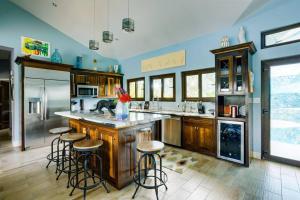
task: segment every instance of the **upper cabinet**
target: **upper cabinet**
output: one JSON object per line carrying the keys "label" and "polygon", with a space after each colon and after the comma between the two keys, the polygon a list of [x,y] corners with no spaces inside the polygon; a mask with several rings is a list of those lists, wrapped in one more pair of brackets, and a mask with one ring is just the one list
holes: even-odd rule
{"label": "upper cabinet", "polygon": [[76,98],[77,94],[77,86],[80,85],[85,85],[98,86],[98,97],[106,98],[112,98],[116,97],[115,88],[118,87],[122,87],[123,78],[123,74],[117,74],[113,73],[101,72],[90,70],[76,69],[72,69],[71,72],[71,96]]}
{"label": "upper cabinet", "polygon": [[249,65],[252,63],[249,63],[249,54],[253,54],[256,50],[254,44],[252,42],[220,49],[210,51],[216,55],[215,60],[216,66],[216,79],[217,89],[216,93],[220,95],[242,95],[249,92]]}

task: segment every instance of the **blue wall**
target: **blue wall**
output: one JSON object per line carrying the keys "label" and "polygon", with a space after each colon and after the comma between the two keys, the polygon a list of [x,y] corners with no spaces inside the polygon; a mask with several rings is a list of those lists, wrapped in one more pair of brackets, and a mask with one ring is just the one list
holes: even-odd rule
{"label": "blue wall", "polygon": [[[219,48],[219,44],[220,38],[225,35],[229,35],[231,44],[237,44],[237,36],[240,26],[244,26],[247,32],[247,40],[254,42],[258,50],[253,57],[253,69],[255,76],[255,87],[254,98],[260,98],[261,94],[261,60],[300,54],[300,47],[299,43],[265,49],[260,49],[260,37],[261,31],[267,30],[295,23],[300,22],[300,11],[299,13],[300,4],[300,0],[288,0],[284,1],[280,0],[273,0],[255,13],[256,14],[238,22],[233,26],[225,30],[203,36],[164,48],[153,51],[124,60],[119,60],[125,75],[125,84],[127,78],[132,78],[144,76],[146,77],[146,99],[149,99],[149,75],[160,74],[175,72],[176,74],[176,84],[177,102],[180,102],[181,98],[181,71],[211,67],[214,67],[214,57],[208,50]],[[182,67],[172,69],[142,73],[140,65],[141,60],[182,49],[186,49],[186,65]],[[253,106],[254,115],[253,119],[254,127],[254,142],[253,147],[255,152],[261,153],[261,116],[260,103],[254,103]]]}
{"label": "blue wall", "polygon": [[[74,65],[75,63],[76,56],[80,56],[84,55],[85,61],[83,64],[86,68],[94,68],[93,60],[94,58],[98,60],[97,66],[104,66],[103,70],[107,70],[107,66],[118,63],[117,60],[106,58],[90,50],[86,47],[60,32],[56,29],[40,20],[7,0],[0,0],[0,46],[6,46],[14,49],[14,56],[22,56],[20,51],[21,41],[21,36],[25,36],[50,42],[52,53],[56,47],[62,55],[64,63]],[[13,120],[13,139],[14,145],[19,145],[20,139],[20,100],[20,68],[16,65],[13,66],[14,74],[14,97],[15,101],[11,103],[14,111],[12,114]]]}

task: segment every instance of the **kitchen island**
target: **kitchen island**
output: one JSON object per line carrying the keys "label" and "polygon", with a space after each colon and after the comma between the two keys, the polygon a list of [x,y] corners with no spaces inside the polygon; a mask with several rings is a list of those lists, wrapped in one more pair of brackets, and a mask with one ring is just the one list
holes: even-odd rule
{"label": "kitchen island", "polygon": [[58,115],[69,118],[69,124],[76,132],[89,133],[91,140],[102,140],[104,144],[101,148],[99,153],[103,160],[103,174],[105,179],[112,185],[118,189],[120,189],[126,186],[132,182],[137,159],[136,147],[137,141],[143,141],[143,138],[136,138],[138,137],[142,137],[143,134],[138,134],[143,130],[147,129],[152,131],[151,139],[160,140],[159,132],[160,126],[160,121],[171,117],[168,115],[145,113],[130,112],[128,119],[119,121],[117,120],[109,114],[103,114],[88,112],[75,112],[66,111],[62,112],[54,112]]}

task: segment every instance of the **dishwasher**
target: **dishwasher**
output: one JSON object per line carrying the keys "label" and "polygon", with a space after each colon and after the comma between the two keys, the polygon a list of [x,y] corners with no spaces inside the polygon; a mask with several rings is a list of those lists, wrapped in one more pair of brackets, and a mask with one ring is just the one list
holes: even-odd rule
{"label": "dishwasher", "polygon": [[165,142],[163,143],[168,144],[181,147],[181,117],[172,116],[172,117],[168,119],[162,120],[162,142]]}

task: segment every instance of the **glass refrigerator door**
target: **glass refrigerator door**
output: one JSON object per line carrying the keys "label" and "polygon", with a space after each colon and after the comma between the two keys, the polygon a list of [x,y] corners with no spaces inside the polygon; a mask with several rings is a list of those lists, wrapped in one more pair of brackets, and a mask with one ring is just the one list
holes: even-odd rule
{"label": "glass refrigerator door", "polygon": [[219,121],[218,124],[218,156],[221,158],[232,161],[244,164],[244,123],[242,122],[226,121]]}

